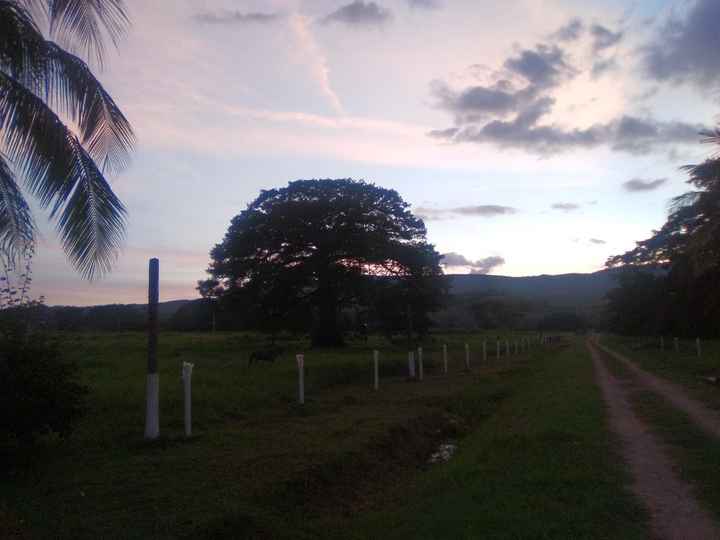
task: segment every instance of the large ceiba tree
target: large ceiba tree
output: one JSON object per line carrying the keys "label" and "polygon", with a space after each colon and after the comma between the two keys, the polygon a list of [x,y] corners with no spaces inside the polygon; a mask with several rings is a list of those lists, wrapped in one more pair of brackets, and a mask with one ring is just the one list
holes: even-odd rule
{"label": "large ceiba tree", "polygon": [[339,316],[341,308],[363,300],[375,282],[392,283],[406,291],[406,300],[417,296],[441,279],[440,256],[426,240],[426,229],[422,220],[414,216],[396,191],[349,179],[293,181],[284,188],[263,191],[247,208],[233,219],[223,241],[210,252],[212,260],[208,272],[223,285],[226,297],[237,297],[247,306],[252,305],[260,318],[280,320],[286,315],[306,308],[306,318],[312,318],[313,346],[338,346],[343,342]]}
{"label": "large ceiba tree", "polygon": [[30,251],[34,243],[36,228],[25,194],[32,195],[54,220],[66,254],[77,270],[86,278],[98,277],[111,268],[124,235],[126,210],[107,182],[108,176],[120,171],[127,165],[134,138],[130,124],[83,58],[102,64],[104,41],[116,42],[126,29],[128,22],[123,0],[0,0],[0,255],[6,262]]}

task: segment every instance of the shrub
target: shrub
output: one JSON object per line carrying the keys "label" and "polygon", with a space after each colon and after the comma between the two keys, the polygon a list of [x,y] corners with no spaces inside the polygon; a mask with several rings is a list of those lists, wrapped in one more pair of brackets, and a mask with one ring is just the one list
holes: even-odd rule
{"label": "shrub", "polygon": [[33,442],[39,435],[52,432],[67,436],[84,411],[84,399],[88,389],[77,382],[78,374],[77,365],[64,359],[59,341],[33,322],[30,308],[17,308],[13,318],[4,317],[0,326],[0,434],[23,443]]}

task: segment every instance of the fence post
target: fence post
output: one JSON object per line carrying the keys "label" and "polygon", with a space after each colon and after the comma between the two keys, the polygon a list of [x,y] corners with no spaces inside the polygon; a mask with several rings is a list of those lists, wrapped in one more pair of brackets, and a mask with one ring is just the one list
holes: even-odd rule
{"label": "fence post", "polygon": [[184,387],[184,416],[185,436],[190,437],[192,433],[192,414],[191,381],[194,364],[186,362],[183,362],[182,369],[182,376]]}
{"label": "fence post", "polygon": [[448,361],[447,344],[443,344],[443,368],[444,374],[446,374],[447,376],[448,370]]}
{"label": "fence post", "polygon": [[699,337],[697,337],[696,339],[696,343],[697,355],[699,359],[701,356],[701,342]]}
{"label": "fence post", "polygon": [[470,349],[469,344],[465,343],[465,364],[466,370],[470,370]]}
{"label": "fence post", "polygon": [[676,353],[679,353],[679,338],[675,337],[674,340],[674,348]]}
{"label": "fence post", "polygon": [[305,394],[304,371],[304,356],[305,355],[301,354],[296,355],[296,359],[298,367],[298,401],[302,406],[305,402]]}
{"label": "fence post", "polygon": [[510,352],[510,347],[509,340],[506,339],[505,346],[506,352],[506,356],[508,356],[509,357],[511,353]]}
{"label": "fence post", "polygon": [[483,340],[482,349],[483,365],[487,365],[487,341],[485,340]]}
{"label": "fence post", "polygon": [[660,346],[661,352],[664,352],[665,349],[664,336],[661,336],[660,339]]}
{"label": "fence post", "polygon": [[416,375],[415,372],[415,364],[414,353],[413,351],[409,351],[408,356],[408,374],[409,378],[414,379]]}
{"label": "fence post", "polygon": [[499,340],[497,340],[496,343],[496,359],[499,360],[501,355],[501,345]]}
{"label": "fence post", "polygon": [[374,373],[374,390],[378,391],[379,387],[379,351],[375,349],[373,353]]}
{"label": "fence post", "polygon": [[159,261],[156,257],[149,260],[148,316],[148,347],[146,393],[145,439],[155,439],[159,437],[159,381],[157,369],[158,318],[159,284]]}
{"label": "fence post", "polygon": [[422,347],[418,347],[418,377],[420,381],[422,381],[424,377],[423,353],[423,351]]}

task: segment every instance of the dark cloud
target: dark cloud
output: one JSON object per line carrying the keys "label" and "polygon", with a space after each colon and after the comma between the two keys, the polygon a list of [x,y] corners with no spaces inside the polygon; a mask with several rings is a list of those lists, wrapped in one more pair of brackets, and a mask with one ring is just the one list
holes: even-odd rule
{"label": "dark cloud", "polygon": [[369,26],[380,25],[389,21],[392,17],[392,13],[387,9],[372,1],[367,2],[363,0],[354,0],[354,1],[340,8],[323,18],[323,23],[327,24],[339,22],[355,26]]}
{"label": "dark cloud", "polygon": [[590,243],[598,245],[605,245],[607,242],[605,240],[594,238],[590,238],[589,241]]}
{"label": "dark cloud", "polygon": [[600,24],[594,24],[590,29],[593,39],[593,49],[596,53],[619,43],[623,37],[623,31],[613,32]]}
{"label": "dark cloud", "polygon": [[663,178],[652,180],[646,180],[638,178],[635,178],[623,183],[623,186],[626,191],[635,192],[651,191],[656,189],[662,186],[667,182],[667,178]]}
{"label": "dark cloud", "polygon": [[553,209],[560,210],[567,212],[576,210],[580,208],[580,204],[570,203],[565,203],[559,202],[561,203],[555,203],[551,205],[552,210]]}
{"label": "dark cloud", "polygon": [[438,9],[443,6],[439,0],[407,0],[408,4],[411,8],[432,9]]}
{"label": "dark cloud", "polygon": [[584,25],[579,18],[574,18],[565,25],[556,31],[553,35],[554,38],[566,42],[575,41],[580,38],[584,30]]}
{"label": "dark cloud", "polygon": [[445,267],[469,267],[472,274],[487,274],[496,268],[505,264],[505,259],[498,256],[493,256],[473,261],[468,259],[462,255],[454,252],[450,252],[442,255],[441,265]]}
{"label": "dark cloud", "polygon": [[647,73],[652,78],[659,81],[692,82],[704,87],[717,85],[720,81],[720,32],[717,25],[720,20],[720,2],[716,0],[696,0],[684,18],[673,17],[659,30],[654,38],[644,49],[644,61]]}
{"label": "dark cloud", "polygon": [[511,215],[517,212],[516,208],[498,205],[477,205],[473,206],[467,206],[441,209],[424,207],[419,207],[415,210],[415,214],[419,217],[427,221],[447,219],[459,216],[482,217],[495,217],[503,215]]}
{"label": "dark cloud", "polygon": [[549,110],[553,102],[550,98],[543,103],[537,103],[534,108],[524,111],[511,121],[494,120],[482,126],[472,125],[432,131],[428,134],[434,138],[456,142],[490,143],[507,148],[518,148],[544,155],[554,154],[577,148],[593,148],[603,145],[609,145],[613,150],[638,155],[647,154],[658,148],[674,144],[697,143],[701,138],[700,133],[708,130],[706,126],[676,122],[663,122],[648,118],[625,116],[605,124],[596,124],[584,129],[572,128],[568,129],[555,125],[537,125],[537,120]]}
{"label": "dark cloud", "polygon": [[222,10],[214,12],[207,11],[196,14],[193,18],[198,22],[210,24],[240,24],[263,23],[270,23],[275,21],[280,18],[280,14],[276,13],[269,13],[253,12],[245,13],[238,11]]}
{"label": "dark cloud", "polygon": [[616,57],[613,57],[608,59],[598,59],[594,61],[592,68],[592,76],[596,78],[601,76],[608,72],[617,70],[619,67]]}
{"label": "dark cloud", "polygon": [[518,56],[507,59],[503,65],[506,69],[523,77],[533,86],[540,88],[547,88],[555,86],[564,78],[574,76],[577,72],[567,63],[564,51],[555,45],[539,45],[533,50],[527,49],[522,51]]}

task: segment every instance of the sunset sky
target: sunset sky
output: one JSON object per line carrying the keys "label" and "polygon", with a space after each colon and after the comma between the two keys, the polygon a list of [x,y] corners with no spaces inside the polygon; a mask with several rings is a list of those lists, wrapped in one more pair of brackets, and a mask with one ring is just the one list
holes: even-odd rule
{"label": "sunset sky", "polygon": [[133,124],[138,141],[131,168],[113,180],[113,186],[130,211],[126,244],[112,274],[94,283],[83,282],[64,257],[53,228],[38,210],[42,233],[34,268],[33,296],[45,295],[49,305],[146,302],[147,260],[155,255],[161,262],[161,300],[193,298],[196,280],[204,278],[210,248],[222,239],[231,219],[263,190],[303,178],[357,178],[397,190],[426,221],[429,239],[452,265],[447,271],[491,273],[516,276],[600,270],[608,256],[625,251],[663,224],[669,199],[689,189],[678,167],[704,158],[712,149],[699,143],[701,129],[716,126],[720,59],[720,3],[716,0],[505,0],[499,3],[473,0],[128,0],[133,27],[98,75]]}

